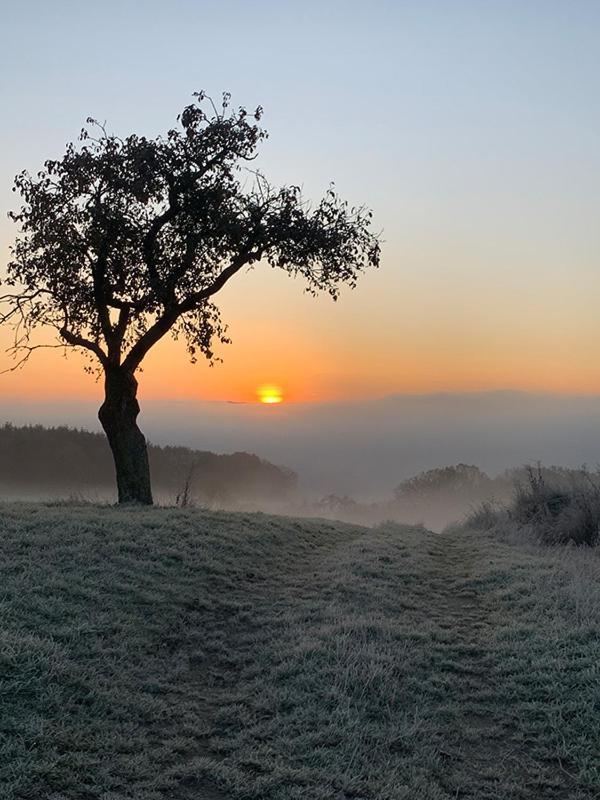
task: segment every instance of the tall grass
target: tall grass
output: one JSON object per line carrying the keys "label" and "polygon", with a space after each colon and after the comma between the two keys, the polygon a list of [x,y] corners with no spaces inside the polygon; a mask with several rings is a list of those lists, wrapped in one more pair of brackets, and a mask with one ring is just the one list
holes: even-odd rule
{"label": "tall grass", "polygon": [[528,468],[526,481],[517,484],[515,498],[511,511],[512,518],[518,523],[531,525],[539,538],[546,543],[555,544],[570,542],[581,545],[594,545],[598,543],[600,524],[600,489],[590,474],[584,471],[576,478],[548,480],[539,464],[536,468]]}
{"label": "tall grass", "polygon": [[465,523],[468,527],[479,530],[488,530],[501,525],[516,528],[542,543],[551,545],[571,543],[577,545],[596,546],[600,541],[600,487],[597,474],[583,470],[562,473],[546,470],[539,465],[526,467],[514,485],[514,496],[511,503],[503,507],[490,502],[483,502],[467,516]]}

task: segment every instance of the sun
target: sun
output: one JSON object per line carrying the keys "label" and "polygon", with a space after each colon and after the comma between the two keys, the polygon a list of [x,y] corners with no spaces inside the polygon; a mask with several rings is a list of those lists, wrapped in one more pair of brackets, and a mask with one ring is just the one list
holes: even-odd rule
{"label": "sun", "polygon": [[258,388],[257,393],[258,398],[261,403],[269,405],[279,404],[283,402],[283,395],[280,387],[273,385],[263,385]]}

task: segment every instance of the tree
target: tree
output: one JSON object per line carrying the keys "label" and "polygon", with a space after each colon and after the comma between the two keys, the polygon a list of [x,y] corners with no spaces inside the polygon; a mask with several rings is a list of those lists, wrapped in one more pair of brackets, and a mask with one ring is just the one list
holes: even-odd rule
{"label": "tree", "polygon": [[430,498],[436,495],[444,494],[448,496],[466,496],[489,490],[491,485],[491,480],[487,474],[480,470],[477,466],[461,463],[456,465],[428,470],[401,482],[394,490],[395,499],[399,501]]}
{"label": "tree", "polygon": [[243,108],[232,110],[226,93],[219,108],[201,91],[179,116],[177,127],[154,139],[133,134],[121,140],[89,117],[77,144],[69,144],[61,160],[49,160],[35,177],[24,171],[16,177],[14,189],[23,197],[20,210],[9,215],[20,227],[8,269],[5,320],[14,323],[16,365],[23,364],[37,347],[32,337],[35,330],[48,325],[57,331],[59,346],[83,350],[103,373],[105,396],[98,415],[114,456],[119,502],[152,503],[146,441],[137,425],[138,407],[136,373],[149,350],[167,334],[184,338],[192,361],[200,354],[213,361],[213,340],[228,341],[213,297],[242,269],[262,262],[304,278],[308,292],[327,291],[335,300],[343,283],[353,287],[361,270],[379,264],[379,239],[370,231],[371,213],[363,207],[351,208],[331,188],[314,208],[305,202],[297,185],[274,189],[260,172],[241,173],[244,163],[253,160],[266,133],[259,125],[262,108],[250,114]]}

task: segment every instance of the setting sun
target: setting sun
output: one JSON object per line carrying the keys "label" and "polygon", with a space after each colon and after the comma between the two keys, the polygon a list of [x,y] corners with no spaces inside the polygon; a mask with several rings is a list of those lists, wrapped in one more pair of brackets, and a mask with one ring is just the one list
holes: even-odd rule
{"label": "setting sun", "polygon": [[261,403],[270,405],[283,403],[283,398],[282,391],[280,387],[272,385],[266,385],[259,387],[257,392],[258,398]]}

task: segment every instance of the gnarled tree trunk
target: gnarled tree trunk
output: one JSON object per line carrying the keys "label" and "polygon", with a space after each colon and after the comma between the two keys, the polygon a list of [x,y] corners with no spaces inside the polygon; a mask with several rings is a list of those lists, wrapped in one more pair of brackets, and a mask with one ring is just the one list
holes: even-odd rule
{"label": "gnarled tree trunk", "polygon": [[105,400],[99,410],[98,416],[109,442],[114,459],[118,492],[118,503],[135,502],[148,505],[153,503],[146,441],[136,422],[140,410],[137,398],[137,381],[132,372],[125,370],[121,367],[108,367],[105,372]]}

